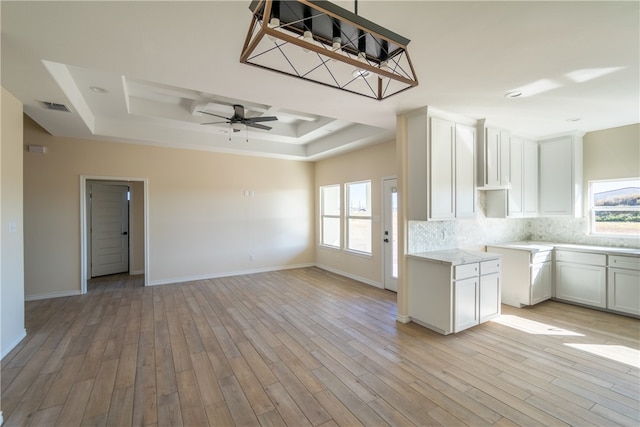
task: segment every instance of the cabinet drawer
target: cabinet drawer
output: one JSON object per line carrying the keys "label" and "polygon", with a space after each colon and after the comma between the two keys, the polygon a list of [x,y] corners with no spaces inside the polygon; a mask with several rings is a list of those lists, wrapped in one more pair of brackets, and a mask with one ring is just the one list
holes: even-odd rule
{"label": "cabinet drawer", "polygon": [[483,275],[500,272],[501,259],[497,259],[495,260],[484,261],[480,263],[480,274]]}
{"label": "cabinet drawer", "polygon": [[545,251],[541,252],[538,252],[534,254],[531,255],[531,263],[534,264],[542,263],[553,260],[552,259],[552,251]]}
{"label": "cabinet drawer", "polygon": [[608,262],[609,267],[613,267],[618,268],[636,270],[640,270],[640,257],[621,256],[615,255],[610,255],[609,258],[609,264]]}
{"label": "cabinet drawer", "polygon": [[458,265],[454,267],[454,280],[458,280],[476,276],[480,275],[479,274],[479,263],[472,263],[470,264]]}
{"label": "cabinet drawer", "polygon": [[583,264],[595,266],[606,266],[606,255],[602,254],[586,253],[582,252],[560,251],[556,251],[556,261]]}

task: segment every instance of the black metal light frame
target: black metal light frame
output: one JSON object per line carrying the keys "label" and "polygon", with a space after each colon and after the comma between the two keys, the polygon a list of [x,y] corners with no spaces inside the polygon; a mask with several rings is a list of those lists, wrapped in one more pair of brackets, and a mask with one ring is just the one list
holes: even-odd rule
{"label": "black metal light frame", "polygon": [[[253,0],[250,5],[253,16],[240,58],[241,62],[379,100],[385,99],[419,84],[407,50],[410,40],[325,0]],[[303,38],[312,33],[313,41]]]}

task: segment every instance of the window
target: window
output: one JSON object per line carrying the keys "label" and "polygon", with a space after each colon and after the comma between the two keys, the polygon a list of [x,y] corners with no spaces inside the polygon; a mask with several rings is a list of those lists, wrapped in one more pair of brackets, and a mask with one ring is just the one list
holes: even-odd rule
{"label": "window", "polygon": [[354,182],[346,184],[346,199],[348,208],[346,213],[347,239],[347,249],[364,253],[371,254],[371,243],[372,239],[371,232],[372,227],[371,204],[371,181]]}
{"label": "window", "polygon": [[640,178],[599,181],[589,182],[590,204],[590,229],[592,234],[597,234],[636,237],[640,236]]}
{"label": "window", "polygon": [[321,222],[321,244],[324,245],[339,248],[341,247],[341,229],[340,225],[341,209],[340,185],[332,185],[320,187]]}

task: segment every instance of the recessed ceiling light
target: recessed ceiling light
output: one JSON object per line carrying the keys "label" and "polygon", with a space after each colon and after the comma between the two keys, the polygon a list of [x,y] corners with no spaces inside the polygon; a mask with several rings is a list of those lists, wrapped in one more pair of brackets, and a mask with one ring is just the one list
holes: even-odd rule
{"label": "recessed ceiling light", "polygon": [[228,130],[224,129],[221,129],[220,128],[219,133],[224,134],[228,134]]}
{"label": "recessed ceiling light", "polygon": [[574,117],[566,119],[566,121],[572,122],[576,122],[581,120],[581,117]]}
{"label": "recessed ceiling light", "polygon": [[516,98],[522,96],[522,92],[520,91],[510,91],[504,95],[504,97],[511,98]]}
{"label": "recessed ceiling light", "polygon": [[95,86],[91,86],[90,89],[95,92],[98,93],[105,94],[103,93],[108,93],[108,90],[105,89],[101,87]]}

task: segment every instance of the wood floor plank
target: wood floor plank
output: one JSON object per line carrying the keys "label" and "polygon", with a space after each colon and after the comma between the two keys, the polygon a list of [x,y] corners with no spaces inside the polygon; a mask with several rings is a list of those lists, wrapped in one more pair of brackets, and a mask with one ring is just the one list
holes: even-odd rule
{"label": "wood floor plank", "polygon": [[25,309],[28,336],[2,359],[2,408],[5,425],[104,425],[115,426],[202,425],[308,425],[329,427],[367,425],[488,425],[508,427],[519,425],[610,425],[633,426],[640,424],[640,362],[633,359],[640,349],[640,320],[550,301],[524,309],[502,306],[503,316],[457,334],[443,336],[413,323],[396,322],[396,295],[314,267],[205,280],[154,287],[143,287],[143,276],[115,275],[90,280],[87,295],[26,302]]}

